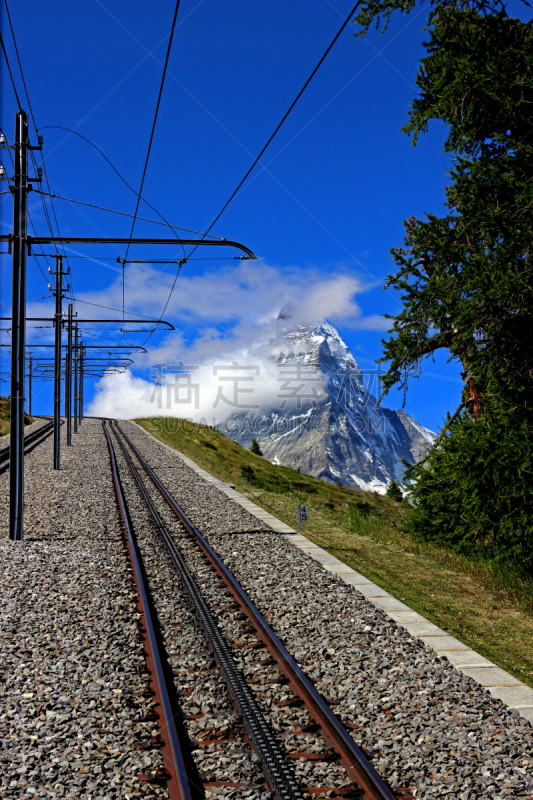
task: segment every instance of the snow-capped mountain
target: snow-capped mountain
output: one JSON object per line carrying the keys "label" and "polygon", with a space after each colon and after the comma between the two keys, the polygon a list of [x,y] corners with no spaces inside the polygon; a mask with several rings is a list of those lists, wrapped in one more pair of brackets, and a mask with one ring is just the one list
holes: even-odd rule
{"label": "snow-capped mountain", "polygon": [[311,325],[296,324],[294,306],[290,304],[283,308],[278,317],[276,335],[268,344],[269,357],[277,368],[279,388],[275,407],[268,411],[245,412],[234,416],[234,431],[224,427],[225,433],[249,449],[253,437],[257,438],[264,455],[270,461],[292,467],[320,478],[364,489],[384,492],[391,479],[401,479],[403,470],[402,458],[410,462],[420,459],[437,436],[402,411],[393,411],[379,406],[375,396],[380,394],[377,370],[363,371],[334,327],[324,321]]}

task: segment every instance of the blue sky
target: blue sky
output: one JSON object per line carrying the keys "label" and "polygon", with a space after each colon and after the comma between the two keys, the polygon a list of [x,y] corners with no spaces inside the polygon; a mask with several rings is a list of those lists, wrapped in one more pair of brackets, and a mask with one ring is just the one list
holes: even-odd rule
{"label": "blue sky", "polygon": [[[406,17],[394,16],[385,35],[372,31],[361,41],[348,26],[245,187],[217,223],[212,233],[247,244],[259,257],[258,262],[190,261],[179,276],[167,316],[179,330],[173,338],[158,332],[148,342],[155,351],[134,366],[134,375],[147,379],[150,359],[161,353],[194,354],[199,342],[217,341],[215,360],[232,349],[226,345],[274,309],[279,297],[305,301],[308,292],[333,291],[325,309],[363,368],[371,368],[380,356],[383,328],[378,315],[400,311],[399,298],[391,291],[383,292],[383,280],[392,268],[388,249],[402,244],[404,218],[442,212],[448,159],[443,153],[445,127],[435,124],[413,149],[410,139],[400,131],[413,95],[428,9],[427,2]],[[204,231],[240,181],[336,33],[352,4],[341,0],[232,0],[228,2],[182,0],[143,195],[173,224]],[[63,0],[11,0],[10,11],[37,128],[57,125],[72,128],[98,145],[133,188],[140,184],[174,8],[174,0],[86,0],[74,3]],[[136,200],[99,154],[77,136],[46,128],[43,132],[48,173],[53,193],[133,214]],[[462,386],[458,367],[439,355],[418,382],[412,381],[405,409],[426,426],[436,431],[447,411],[456,410]],[[123,246],[73,247],[77,252],[96,260],[70,258],[74,297],[113,306],[122,299],[116,256],[124,253]],[[154,268],[130,267],[126,273],[126,306],[133,311],[160,316],[174,276],[172,266]],[[53,201],[61,233],[82,236],[129,236],[130,219],[57,200]],[[16,105],[6,69],[2,73],[2,127],[12,140]],[[34,258],[29,260],[28,299],[49,294]],[[180,258],[181,248],[134,248],[129,255],[135,258]],[[34,411],[51,412],[50,385],[35,386]],[[4,11],[2,29],[20,95],[24,95]],[[38,232],[45,236],[46,226],[39,197],[30,195],[30,210]],[[10,256],[2,255],[2,305],[10,301]],[[166,236],[164,228],[138,221],[136,236]],[[11,198],[1,195],[2,229],[11,229]],[[403,396],[393,389],[385,404],[400,408]],[[204,248],[196,256],[224,256],[226,252]],[[96,308],[76,303],[80,318]],[[43,302],[29,306],[29,313],[50,308]],[[154,213],[141,203],[140,215],[153,218]],[[352,296],[332,305],[343,289]],[[130,334],[127,341],[141,343],[143,334]]]}

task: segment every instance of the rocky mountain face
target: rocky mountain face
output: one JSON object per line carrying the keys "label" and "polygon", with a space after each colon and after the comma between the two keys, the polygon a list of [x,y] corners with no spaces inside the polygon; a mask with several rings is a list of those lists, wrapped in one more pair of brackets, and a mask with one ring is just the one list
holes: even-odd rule
{"label": "rocky mountain face", "polygon": [[401,479],[403,470],[402,459],[412,462],[421,458],[436,436],[403,411],[393,411],[379,406],[375,396],[380,394],[377,371],[362,370],[335,328],[325,321],[309,326],[294,323],[293,306],[283,308],[277,320],[277,334],[268,344],[269,357],[276,364],[279,386],[274,409],[239,413],[233,416],[232,423],[223,428],[226,434],[248,448],[255,437],[267,459],[329,481],[383,493],[391,479]]}

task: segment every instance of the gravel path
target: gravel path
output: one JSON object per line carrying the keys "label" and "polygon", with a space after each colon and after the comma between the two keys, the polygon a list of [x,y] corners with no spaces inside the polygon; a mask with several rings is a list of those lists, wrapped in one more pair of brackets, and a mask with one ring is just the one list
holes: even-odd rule
{"label": "gravel path", "polygon": [[25,508],[25,535],[22,544],[8,541],[7,512],[9,472],[0,477],[1,516],[0,567],[2,577],[0,713],[1,751],[0,794],[1,798],[72,798],[78,800],[106,800],[110,798],[167,797],[165,789],[137,781],[137,775],[163,766],[159,750],[144,751],[131,748],[157,734],[154,723],[141,720],[151,707],[151,699],[141,695],[147,681],[139,672],[145,661],[140,655],[134,596],[121,541],[104,437],[99,421],[85,420],[71,448],[62,448],[62,469],[57,473],[51,469],[53,445],[52,436],[26,457]]}
{"label": "gravel path", "polygon": [[528,722],[409,634],[357,592],[279,536],[261,531],[267,527],[211,485],[203,482],[181,460],[129,422],[122,426],[183,508],[227,564],[319,690],[350,729],[355,740],[371,757],[375,768],[394,786],[410,786],[416,797],[455,797],[467,800],[533,797],[533,766],[532,729]]}

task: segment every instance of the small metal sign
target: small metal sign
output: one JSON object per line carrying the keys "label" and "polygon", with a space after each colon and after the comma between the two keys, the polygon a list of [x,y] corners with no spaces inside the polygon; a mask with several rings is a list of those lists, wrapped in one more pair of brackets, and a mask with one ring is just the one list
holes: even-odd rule
{"label": "small metal sign", "polygon": [[298,506],[298,532],[301,533],[301,523],[305,523],[309,521],[309,506]]}

